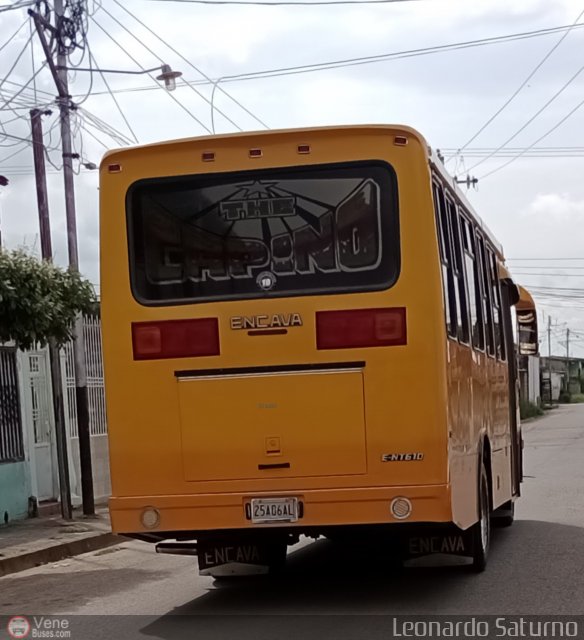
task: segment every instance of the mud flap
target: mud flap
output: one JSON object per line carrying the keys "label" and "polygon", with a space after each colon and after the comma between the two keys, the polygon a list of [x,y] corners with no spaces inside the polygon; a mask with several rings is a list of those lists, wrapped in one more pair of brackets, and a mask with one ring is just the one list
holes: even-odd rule
{"label": "mud flap", "polygon": [[223,540],[219,541],[200,541],[198,547],[199,575],[219,577],[242,575],[257,575],[270,573],[273,568],[282,565],[286,556],[286,543],[281,541],[235,540]]}
{"label": "mud flap", "polygon": [[473,543],[472,528],[463,531],[454,525],[446,525],[437,527],[427,526],[419,528],[414,528],[401,536],[401,544],[402,556],[404,560],[413,559],[425,556],[436,555],[450,555],[466,557],[473,557]]}

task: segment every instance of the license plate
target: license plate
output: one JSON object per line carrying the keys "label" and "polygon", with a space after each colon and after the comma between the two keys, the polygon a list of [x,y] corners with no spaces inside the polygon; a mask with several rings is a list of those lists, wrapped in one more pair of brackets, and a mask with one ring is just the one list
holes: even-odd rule
{"label": "license plate", "polygon": [[282,522],[293,522],[298,520],[298,498],[292,498],[256,499],[251,499],[251,519],[253,523]]}

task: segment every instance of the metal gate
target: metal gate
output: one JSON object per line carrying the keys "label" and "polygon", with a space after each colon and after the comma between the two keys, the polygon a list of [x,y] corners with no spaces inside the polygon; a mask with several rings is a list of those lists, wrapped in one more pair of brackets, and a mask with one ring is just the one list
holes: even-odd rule
{"label": "metal gate", "polygon": [[[84,341],[86,364],[88,402],[90,432],[91,436],[107,436],[107,430],[102,354],[101,345],[101,325],[99,317],[85,316],[83,322]],[[67,415],[69,427],[69,434],[71,438],[77,438],[77,406],[75,388],[75,370],[73,346],[71,341],[64,346],[65,360],[65,368]]]}
{"label": "metal gate", "polygon": [[24,459],[24,452],[19,389],[16,356],[16,349],[12,347],[0,347],[0,463],[7,462],[19,461]]}
{"label": "metal gate", "polygon": [[55,439],[54,416],[51,394],[51,387],[49,378],[48,349],[28,352],[30,408],[30,416],[34,441],[34,457],[36,470],[37,496],[39,500],[48,500],[54,498],[58,495],[58,483]]}

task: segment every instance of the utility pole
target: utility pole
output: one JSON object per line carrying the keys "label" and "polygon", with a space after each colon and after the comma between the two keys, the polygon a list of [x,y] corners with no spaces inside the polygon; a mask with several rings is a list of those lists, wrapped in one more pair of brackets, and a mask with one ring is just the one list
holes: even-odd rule
{"label": "utility pole", "polygon": [[[73,159],[70,117],[70,111],[75,108],[69,93],[67,65],[67,52],[63,45],[64,6],[62,0],[54,0],[55,25],[50,24],[36,12],[29,10],[29,14],[33,17],[38,35],[58,92],[57,100],[60,112],[61,137],[63,164],[69,267],[79,272],[74,184]],[[92,468],[86,368],[82,317],[78,316],[72,336],[75,366],[75,384],[83,509],[85,515],[95,515]],[[51,31],[56,42],[56,65],[50,48],[45,37],[44,28]]]}
{"label": "utility pole", "polygon": [[552,375],[551,352],[551,316],[548,316],[548,366],[549,387],[550,391],[550,407],[553,402],[552,379]]}
{"label": "utility pole", "polygon": [[567,327],[566,334],[566,377],[567,387],[566,391],[570,394],[570,372],[569,349],[570,331]]}
{"label": "utility pole", "polygon": [[[9,181],[5,176],[1,175],[0,176],[0,186],[4,187],[8,185]],[[1,225],[1,216],[0,218],[0,249],[2,248],[2,244]]]}
{"label": "utility pole", "polygon": [[[60,353],[55,341],[51,339],[49,343],[49,352],[56,435],[58,470],[62,517],[67,520],[72,519],[72,510],[70,488],[69,467],[64,407]],[[41,245],[41,253],[43,260],[52,262],[52,249],[46,180],[45,151],[43,140],[41,116],[50,112],[34,109],[30,111],[35,175],[38,207]]]}

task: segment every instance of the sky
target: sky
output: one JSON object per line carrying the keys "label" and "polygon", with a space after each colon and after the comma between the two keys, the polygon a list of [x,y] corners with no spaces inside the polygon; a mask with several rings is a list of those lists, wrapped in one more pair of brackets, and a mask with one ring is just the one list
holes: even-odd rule
{"label": "sky", "polygon": [[[168,63],[194,85],[180,84],[171,94],[149,75],[98,74],[79,70],[70,74],[70,91],[80,106],[74,119],[75,149],[86,163],[98,164],[106,148],[215,133],[249,130],[363,123],[403,123],[417,128],[434,148],[445,150],[450,171],[463,178],[468,174],[480,180],[466,195],[502,244],[515,279],[534,292],[538,304],[543,354],[547,354],[547,325],[551,316],[552,353],[565,356],[566,330],[571,330],[570,353],[584,357],[584,194],[583,88],[584,0],[407,0],[375,4],[316,6],[252,6],[214,5],[172,0],[88,0],[86,48],[77,48],[70,57],[71,66],[138,71]],[[11,183],[0,189],[0,227],[3,245],[39,251],[38,228],[28,110],[36,106],[53,109],[44,119],[45,143],[51,148],[48,181],[54,253],[59,264],[67,264],[63,184],[59,170],[58,129],[51,72],[39,68],[45,58],[24,7],[4,11],[16,0],[0,0],[0,171]],[[75,163],[80,270],[99,286],[98,173]],[[571,30],[471,47],[305,73],[232,81],[228,76],[434,47],[573,25]],[[523,89],[470,144],[466,145],[525,82]],[[213,97],[217,111],[211,116],[212,81],[223,78]],[[504,157],[484,158],[503,145]],[[20,95],[14,95],[37,73]],[[533,150],[517,155],[537,142]]]}

